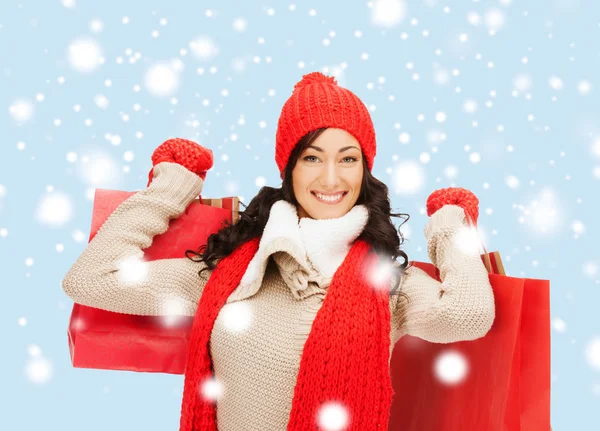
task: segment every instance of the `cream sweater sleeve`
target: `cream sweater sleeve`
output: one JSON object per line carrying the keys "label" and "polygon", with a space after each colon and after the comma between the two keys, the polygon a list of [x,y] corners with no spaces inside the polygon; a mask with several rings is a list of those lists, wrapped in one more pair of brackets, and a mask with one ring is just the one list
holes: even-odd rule
{"label": "cream sweater sleeve", "polygon": [[202,279],[197,272],[206,267],[204,263],[194,262],[186,257],[148,261],[142,261],[143,250],[151,245],[153,237],[166,231],[171,219],[179,217],[202,189],[203,183],[201,178],[181,165],[169,162],[161,162],[154,167],[153,180],[149,186],[126,199],[109,217],[69,270],[62,282],[63,291],[77,303],[115,312],[138,315],[194,315],[203,288],[210,274],[209,270],[202,272]]}
{"label": "cream sweater sleeve", "polygon": [[468,228],[463,208],[453,205],[446,205],[432,215],[424,230],[428,245],[428,254],[431,261],[440,271],[440,283],[421,269],[409,266],[402,277],[400,289],[409,296],[410,301],[400,300],[392,318],[399,320],[404,316],[405,326],[400,332],[415,336],[431,342],[446,343],[476,339],[484,336],[490,329],[495,318],[495,305],[493,291],[489,281],[488,273],[481,259],[477,246],[466,247],[460,243],[465,241],[464,233]]}

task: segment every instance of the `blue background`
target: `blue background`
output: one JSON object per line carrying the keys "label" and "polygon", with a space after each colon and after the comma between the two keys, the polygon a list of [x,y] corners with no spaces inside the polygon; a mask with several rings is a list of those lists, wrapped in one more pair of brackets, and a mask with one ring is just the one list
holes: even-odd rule
{"label": "blue background", "polygon": [[[373,173],[389,185],[394,210],[410,214],[404,247],[412,260],[427,260],[423,228],[427,220],[424,208],[427,196],[437,188],[455,186],[471,189],[480,199],[480,231],[488,250],[501,250],[508,275],[551,279],[552,353],[552,422],[554,430],[600,430],[600,363],[598,190],[600,178],[599,58],[600,6],[591,0],[501,1],[407,0],[403,19],[390,27],[371,18],[376,6],[365,2],[299,2],[292,11],[288,2],[82,1],[68,8],[59,0],[19,2],[4,0],[0,3],[0,215],[1,327],[0,429],[13,430],[157,430],[178,429],[183,376],[75,369],[70,364],[66,332],[72,302],[61,290],[60,281],[87,244],[94,187],[138,190],[146,186],[152,150],[167,138],[177,136],[196,140],[214,151],[215,167],[208,173],[204,196],[241,195],[247,204],[262,184],[281,185],[274,159],[274,138],[280,109],[303,74],[318,70],[334,75],[370,107],[379,145]],[[88,72],[76,68],[69,60],[69,46],[82,38],[96,41],[104,61]],[[170,64],[179,86],[169,95],[157,96],[145,82],[149,69],[160,63]],[[209,37],[217,48],[211,58],[195,57],[190,42],[198,37]],[[17,115],[23,99],[33,109],[28,119]],[[490,35],[495,16],[503,16],[503,25]],[[237,17],[248,23],[243,32],[233,26]],[[466,113],[465,101],[476,101],[477,110]],[[109,105],[96,104],[97,95],[104,95]],[[519,186],[510,186],[509,176],[519,180]],[[468,18],[470,12],[478,14],[481,22]]]}

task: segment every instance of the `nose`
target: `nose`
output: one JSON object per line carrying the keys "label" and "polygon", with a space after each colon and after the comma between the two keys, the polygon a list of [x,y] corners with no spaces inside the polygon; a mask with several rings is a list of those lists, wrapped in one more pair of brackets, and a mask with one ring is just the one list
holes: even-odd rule
{"label": "nose", "polygon": [[340,179],[338,173],[338,168],[334,160],[333,162],[324,163],[319,180],[321,187],[328,191],[333,191],[338,187],[340,183]]}

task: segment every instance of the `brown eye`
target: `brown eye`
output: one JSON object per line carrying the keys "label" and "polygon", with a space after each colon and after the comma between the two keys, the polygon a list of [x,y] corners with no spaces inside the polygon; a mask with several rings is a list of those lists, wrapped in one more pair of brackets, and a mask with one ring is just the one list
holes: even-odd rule
{"label": "brown eye", "polygon": [[315,158],[313,159],[317,159],[317,157],[312,155],[310,155],[305,157],[304,156],[303,160],[308,161],[310,161],[307,159]]}
{"label": "brown eye", "polygon": [[342,160],[348,160],[349,158],[349,162],[346,163],[351,163],[357,161],[358,161],[358,159],[354,157],[348,156],[350,157],[346,157]]}

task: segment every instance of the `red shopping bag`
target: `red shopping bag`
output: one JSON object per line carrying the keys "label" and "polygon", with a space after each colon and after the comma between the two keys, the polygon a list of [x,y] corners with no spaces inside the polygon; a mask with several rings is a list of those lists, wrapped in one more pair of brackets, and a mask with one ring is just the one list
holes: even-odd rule
{"label": "red shopping bag", "polygon": [[[550,339],[549,280],[510,277],[505,275],[499,252],[482,254],[495,296],[496,316],[493,326],[486,336],[476,340],[445,344],[430,343],[411,336],[402,337],[394,347],[390,369],[395,394],[392,404],[389,425],[391,431],[550,431]],[[435,362],[446,353],[459,354],[466,362],[468,371],[463,381],[453,385],[446,384],[436,377]],[[439,280],[439,271],[431,263],[413,262],[413,264]]]}
{"label": "red shopping bag", "polygon": [[[187,357],[188,335],[193,323],[193,316],[182,316],[165,325],[165,318],[161,316],[139,316],[117,313],[86,306],[75,303],[71,314],[68,331],[68,337],[71,360],[74,367],[179,374],[184,374]],[[197,199],[191,203],[181,216],[170,221],[167,231],[154,237],[151,246],[144,250],[144,260],[185,257],[185,250],[196,250],[207,241],[209,235],[217,231],[225,220],[235,222],[238,216],[239,202],[237,196],[217,199]],[[93,239],[100,227],[120,204],[136,192],[97,189],[95,194],[91,228],[89,242]]]}

